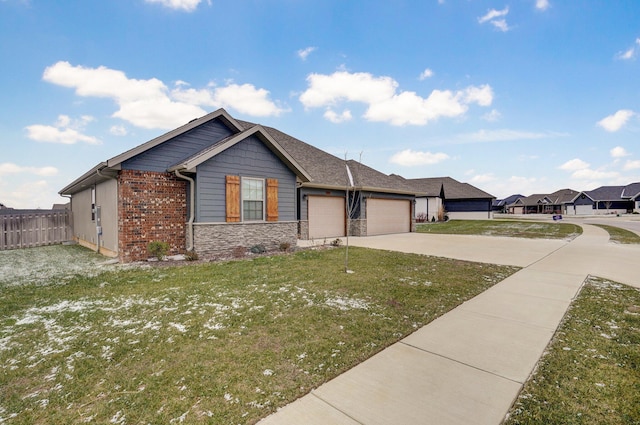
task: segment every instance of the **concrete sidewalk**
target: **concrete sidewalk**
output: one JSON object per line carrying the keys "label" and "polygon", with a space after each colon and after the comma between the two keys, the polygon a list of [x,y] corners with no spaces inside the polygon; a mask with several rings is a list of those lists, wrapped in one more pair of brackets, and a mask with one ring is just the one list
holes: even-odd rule
{"label": "concrete sidewalk", "polygon": [[335,424],[500,424],[552,337],[570,303],[589,274],[600,276],[636,286],[640,284],[632,272],[633,262],[640,253],[639,246],[622,247],[608,243],[608,234],[600,228],[584,225],[583,235],[570,242],[478,237],[457,238],[450,236],[414,234],[350,239],[352,245],[404,250],[432,255],[450,254],[455,258],[521,266],[525,268],[395,344],[260,422],[264,425]]}

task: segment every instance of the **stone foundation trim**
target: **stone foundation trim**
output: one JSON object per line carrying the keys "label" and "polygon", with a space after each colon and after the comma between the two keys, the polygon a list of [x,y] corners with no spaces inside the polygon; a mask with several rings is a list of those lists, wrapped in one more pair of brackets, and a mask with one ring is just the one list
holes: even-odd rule
{"label": "stone foundation trim", "polygon": [[288,221],[286,222],[219,223],[194,223],[194,249],[199,256],[228,255],[239,247],[249,250],[252,246],[262,245],[268,250],[279,250],[282,244],[287,244],[291,247],[296,247],[298,227],[298,221]]}

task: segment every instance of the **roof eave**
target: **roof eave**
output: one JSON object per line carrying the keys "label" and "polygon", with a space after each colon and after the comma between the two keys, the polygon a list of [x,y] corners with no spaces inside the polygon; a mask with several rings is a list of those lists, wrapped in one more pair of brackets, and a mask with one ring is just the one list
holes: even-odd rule
{"label": "roof eave", "polygon": [[81,188],[88,186],[87,185],[90,180],[108,180],[108,177],[104,177],[103,175],[101,179],[97,179],[96,176],[99,176],[98,172],[107,168],[107,162],[101,162],[88,171],[84,174],[73,181],[58,192],[58,194],[63,195],[71,195],[80,191],[84,189]]}

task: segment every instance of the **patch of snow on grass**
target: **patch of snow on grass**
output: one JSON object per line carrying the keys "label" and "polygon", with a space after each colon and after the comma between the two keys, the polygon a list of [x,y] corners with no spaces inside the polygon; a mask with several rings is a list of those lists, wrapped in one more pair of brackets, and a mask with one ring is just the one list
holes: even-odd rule
{"label": "patch of snow on grass", "polygon": [[105,258],[90,250],[75,246],[68,246],[57,245],[34,248],[0,251],[0,286],[37,285],[64,284],[76,275],[95,276],[106,270],[111,270],[122,266],[110,264],[105,264]]}
{"label": "patch of snow on grass", "polygon": [[332,307],[337,308],[344,311],[352,309],[362,309],[366,310],[369,308],[369,304],[366,301],[358,299],[341,297],[332,297],[325,299],[325,305]]}

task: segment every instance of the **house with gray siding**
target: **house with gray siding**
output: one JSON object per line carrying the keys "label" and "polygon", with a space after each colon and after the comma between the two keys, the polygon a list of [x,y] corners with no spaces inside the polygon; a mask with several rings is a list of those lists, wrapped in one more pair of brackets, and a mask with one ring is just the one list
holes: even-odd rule
{"label": "house with gray siding", "polygon": [[345,161],[273,128],[234,119],[222,108],[97,165],[58,192],[70,198],[74,221],[74,238],[81,244],[126,262],[147,259],[147,244],[156,240],[169,243],[172,254],[194,251],[200,255],[215,255],[228,253],[239,247],[247,249],[255,245],[263,245],[268,249],[276,249],[283,244],[295,245],[296,239],[323,239],[349,235],[369,235],[413,231],[415,188],[356,161]]}

